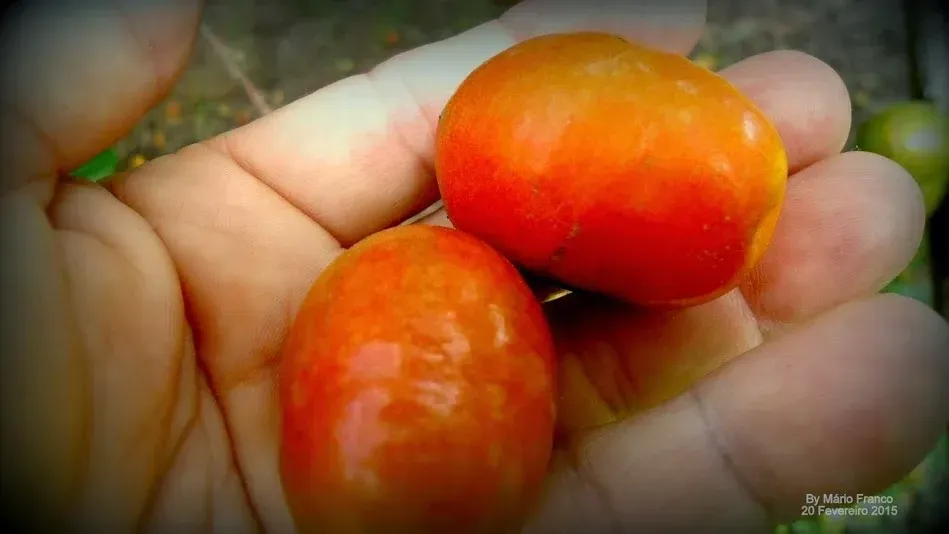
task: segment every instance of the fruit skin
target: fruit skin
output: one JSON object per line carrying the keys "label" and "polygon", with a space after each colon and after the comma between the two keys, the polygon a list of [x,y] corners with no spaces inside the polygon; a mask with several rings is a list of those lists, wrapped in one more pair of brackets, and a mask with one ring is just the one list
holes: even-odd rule
{"label": "fruit skin", "polygon": [[478,236],[518,264],[572,287],[607,294],[635,304],[655,306],[684,306],[710,300],[734,288],[759,259],[770,240],[783,201],[787,175],[787,158],[779,133],[755,105],[721,77],[677,55],[651,50],[607,33],[583,32],[536,37],[514,46],[479,66],[459,87],[445,107],[436,132],[436,175],[447,212],[455,227]]}
{"label": "fruit skin", "polygon": [[282,436],[281,469],[286,496],[301,532],[338,533],[429,533],[504,532],[518,529],[539,490],[551,453],[554,429],[556,376],[553,341],[540,305],[513,265],[484,243],[457,230],[415,225],[386,230],[364,240],[340,256],[317,280],[306,297],[286,342],[281,369]]}

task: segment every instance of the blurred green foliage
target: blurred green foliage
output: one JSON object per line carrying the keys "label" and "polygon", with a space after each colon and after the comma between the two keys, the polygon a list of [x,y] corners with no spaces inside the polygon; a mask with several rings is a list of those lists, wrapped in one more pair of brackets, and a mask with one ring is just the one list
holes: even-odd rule
{"label": "blurred green foliage", "polygon": [[117,151],[113,148],[109,148],[95,156],[70,174],[75,177],[84,179],[96,182],[112,176],[117,170],[120,159]]}

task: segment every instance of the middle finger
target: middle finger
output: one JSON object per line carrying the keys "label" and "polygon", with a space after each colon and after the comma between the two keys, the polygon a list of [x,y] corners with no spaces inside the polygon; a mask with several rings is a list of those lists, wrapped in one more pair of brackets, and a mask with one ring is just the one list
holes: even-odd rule
{"label": "middle finger", "polygon": [[875,294],[907,265],[920,243],[925,216],[920,193],[913,179],[900,167],[887,159],[864,152],[840,153],[850,131],[851,111],[847,88],[831,67],[804,53],[779,51],[754,56],[727,69],[721,73],[747,94],[775,123],[788,153],[790,175],[785,201],[770,247],[741,290],[763,325],[788,324],[805,320],[849,300]]}

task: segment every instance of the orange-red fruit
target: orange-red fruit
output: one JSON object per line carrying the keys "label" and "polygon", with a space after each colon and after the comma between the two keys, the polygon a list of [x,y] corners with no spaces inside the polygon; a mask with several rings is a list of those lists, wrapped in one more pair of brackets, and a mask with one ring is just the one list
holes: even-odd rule
{"label": "orange-red fruit", "polygon": [[611,295],[636,304],[664,306],[693,304],[712,299],[737,285],[759,259],[770,240],[783,199],[787,173],[786,154],[776,129],[752,102],[721,77],[677,55],[650,49],[605,33],[576,33],[541,36],[516,45],[482,64],[459,87],[441,114],[436,137],[436,171],[442,198],[453,226],[478,236],[517,263],[574,287]]}
{"label": "orange-red fruit", "polygon": [[517,529],[537,494],[547,468],[553,440],[556,383],[553,342],[539,303],[514,267],[486,244],[458,230],[416,225],[393,228],[365,239],[339,257],[314,284],[301,307],[284,349],[280,386],[283,417],[281,463],[283,485],[301,532],[336,533],[497,533]]}

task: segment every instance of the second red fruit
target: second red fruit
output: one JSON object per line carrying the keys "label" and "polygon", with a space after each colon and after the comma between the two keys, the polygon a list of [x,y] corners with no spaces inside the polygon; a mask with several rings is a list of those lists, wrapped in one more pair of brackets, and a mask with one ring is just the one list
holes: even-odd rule
{"label": "second red fruit", "polygon": [[457,230],[416,225],[386,230],[355,245],[329,266],[307,294],[286,342],[281,371],[280,394],[283,412],[282,475],[287,498],[300,531],[323,534],[388,533],[500,533],[518,529],[538,492],[547,468],[553,440],[556,383],[553,342],[539,303],[513,266],[484,243]]}

